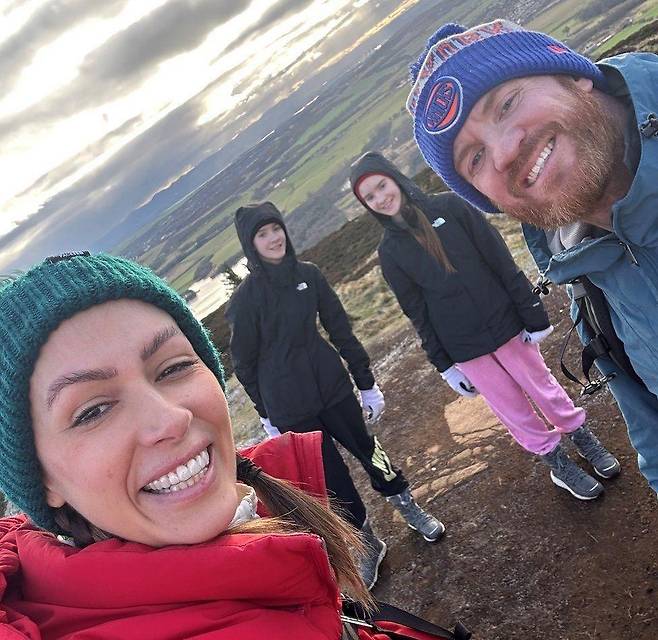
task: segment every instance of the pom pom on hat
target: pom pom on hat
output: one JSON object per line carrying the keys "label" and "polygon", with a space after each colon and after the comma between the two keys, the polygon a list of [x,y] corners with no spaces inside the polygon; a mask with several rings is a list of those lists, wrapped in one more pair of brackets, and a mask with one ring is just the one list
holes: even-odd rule
{"label": "pom pom on hat", "polygon": [[425,49],[418,59],[409,66],[410,78],[412,83],[416,82],[420,70],[430,49],[438,42],[448,37],[465,31],[467,27],[454,23],[447,23],[437,30],[428,40],[426,44]]}

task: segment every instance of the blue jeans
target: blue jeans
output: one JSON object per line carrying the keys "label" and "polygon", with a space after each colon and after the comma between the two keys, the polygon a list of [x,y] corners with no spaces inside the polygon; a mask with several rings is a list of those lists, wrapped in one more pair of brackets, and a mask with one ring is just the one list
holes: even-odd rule
{"label": "blue jeans", "polygon": [[658,492],[658,398],[617,366],[609,357],[601,357],[596,359],[595,363],[600,372],[604,375],[615,373],[615,377],[608,383],[609,388],[616,400],[627,426],[630,441],[638,455],[638,463],[640,470],[647,480],[654,491]]}

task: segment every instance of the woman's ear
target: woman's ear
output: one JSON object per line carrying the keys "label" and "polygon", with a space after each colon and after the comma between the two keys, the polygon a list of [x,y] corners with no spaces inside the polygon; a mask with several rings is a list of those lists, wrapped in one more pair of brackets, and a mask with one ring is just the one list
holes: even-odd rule
{"label": "woman's ear", "polygon": [[45,482],[45,487],[46,501],[49,506],[53,508],[58,508],[63,506],[66,504],[66,500],[55,490],[50,487],[48,482]]}

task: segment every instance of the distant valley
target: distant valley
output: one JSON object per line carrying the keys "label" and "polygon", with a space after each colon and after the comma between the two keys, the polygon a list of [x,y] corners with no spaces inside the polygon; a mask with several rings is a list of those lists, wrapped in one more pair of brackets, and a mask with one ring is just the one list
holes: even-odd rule
{"label": "distant valley", "polygon": [[[545,2],[469,1],[460,3],[420,1],[394,20],[345,61],[351,66],[331,83],[317,78],[307,86],[306,93],[294,94],[265,114],[240,136],[256,141],[226,167],[221,162],[232,150],[224,147],[132,214],[99,244],[151,266],[182,292],[194,282],[235,261],[241,253],[231,220],[236,207],[247,202],[271,199],[284,213],[297,250],[304,250],[360,213],[347,186],[348,165],[366,149],[380,149],[412,175],[424,166],[413,142],[409,117],[403,107],[409,90],[407,66],[423,49],[426,39],[442,22],[455,21],[470,25],[505,16],[529,27],[551,32],[594,58],[658,17],[658,2],[634,0],[619,3],[606,0]],[[284,113],[292,114],[277,126],[268,127],[268,122],[280,122]]]}

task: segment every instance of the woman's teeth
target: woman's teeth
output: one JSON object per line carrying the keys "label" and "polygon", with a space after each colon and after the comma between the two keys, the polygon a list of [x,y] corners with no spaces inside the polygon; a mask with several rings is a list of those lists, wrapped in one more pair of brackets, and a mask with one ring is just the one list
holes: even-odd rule
{"label": "woman's teeth", "polygon": [[205,448],[201,453],[191,459],[184,464],[180,465],[174,470],[149,483],[143,487],[144,490],[155,493],[161,494],[175,492],[192,486],[202,478],[207,471],[209,463],[209,456],[208,452]]}
{"label": "woman's teeth", "polygon": [[528,187],[535,183],[554,147],[554,139],[551,139],[540,154],[535,164],[525,180]]}

